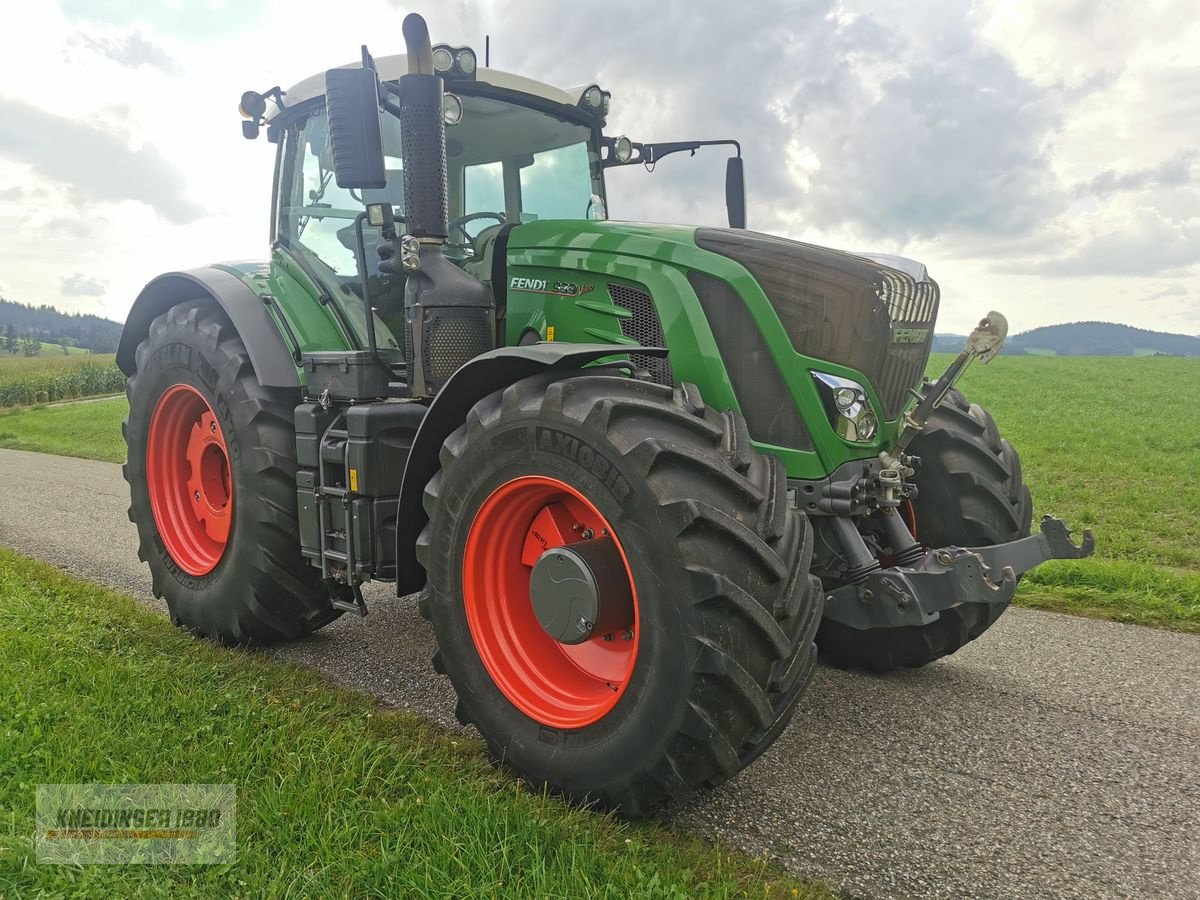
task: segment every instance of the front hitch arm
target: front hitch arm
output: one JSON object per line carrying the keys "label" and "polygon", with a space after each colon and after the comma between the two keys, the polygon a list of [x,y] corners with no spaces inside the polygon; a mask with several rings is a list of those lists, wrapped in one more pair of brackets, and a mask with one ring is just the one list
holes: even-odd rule
{"label": "front hitch arm", "polygon": [[969,552],[978,556],[989,569],[1007,568],[1012,570],[1015,576],[1019,576],[1045,561],[1053,559],[1079,559],[1092,555],[1096,547],[1091,529],[1084,529],[1082,544],[1076,545],[1071,538],[1071,532],[1062,520],[1047,515],[1043,517],[1040,532],[1018,540],[1003,544],[977,548],[969,548]]}
{"label": "front hitch arm", "polygon": [[928,551],[911,566],[896,566],[875,571],[860,582],[839,587],[826,596],[825,617],[857,629],[922,625],[935,621],[943,610],[966,603],[1007,604],[1015,593],[1019,576],[1045,561],[1053,559],[1078,559],[1092,555],[1096,547],[1091,529],[1084,530],[1082,544],[1076,545],[1071,538],[1071,532],[1061,520],[1045,515],[1039,533],[1007,543],[981,548],[946,547]]}

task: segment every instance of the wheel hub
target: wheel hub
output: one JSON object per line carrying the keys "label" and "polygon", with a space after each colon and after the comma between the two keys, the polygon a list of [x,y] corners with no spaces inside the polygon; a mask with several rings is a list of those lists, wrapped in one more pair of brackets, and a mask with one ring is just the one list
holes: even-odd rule
{"label": "wheel hub", "polygon": [[572,645],[588,640],[595,633],[608,634],[628,628],[633,622],[633,602],[622,558],[610,536],[547,550],[537,559],[530,578],[530,592],[534,611],[543,630],[557,642]]}

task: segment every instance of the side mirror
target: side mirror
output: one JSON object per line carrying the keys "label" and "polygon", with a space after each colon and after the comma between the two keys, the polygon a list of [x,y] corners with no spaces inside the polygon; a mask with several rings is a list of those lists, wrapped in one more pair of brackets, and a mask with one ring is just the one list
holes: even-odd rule
{"label": "side mirror", "polygon": [[736,229],[746,229],[746,200],[743,161],[740,156],[728,158],[726,176],[726,199],[729,227]]}
{"label": "side mirror", "polygon": [[378,81],[376,72],[370,68],[328,70],[325,75],[328,133],[336,182],[339,187],[351,189],[378,189],[386,186],[386,173],[380,122]]}

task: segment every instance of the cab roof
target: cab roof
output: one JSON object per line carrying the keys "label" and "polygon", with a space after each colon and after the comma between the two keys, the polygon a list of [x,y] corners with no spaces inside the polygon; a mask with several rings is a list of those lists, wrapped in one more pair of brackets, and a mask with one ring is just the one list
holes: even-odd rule
{"label": "cab roof", "polygon": [[[501,89],[522,93],[566,105],[575,105],[587,86],[565,90],[522,76],[494,69],[478,67],[473,81],[488,84]],[[323,96],[325,92],[324,72],[320,72],[302,80],[284,92],[284,101],[290,107],[313,98]],[[392,81],[408,73],[407,54],[398,54],[375,58],[375,64],[381,80]],[[272,100],[265,118],[272,119],[282,110]],[[359,68],[362,62],[357,61],[343,65],[338,68]],[[456,80],[448,84],[464,83]]]}

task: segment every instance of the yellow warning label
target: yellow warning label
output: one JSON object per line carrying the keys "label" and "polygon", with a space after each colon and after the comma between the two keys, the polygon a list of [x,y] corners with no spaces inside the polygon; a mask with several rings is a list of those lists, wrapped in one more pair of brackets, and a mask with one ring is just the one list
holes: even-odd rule
{"label": "yellow warning label", "polygon": [[555,340],[555,326],[547,325],[546,332],[546,340],[552,342]]}
{"label": "yellow warning label", "polygon": [[357,469],[351,468],[349,471],[349,486],[351,491],[356,492],[358,491],[358,474]]}

